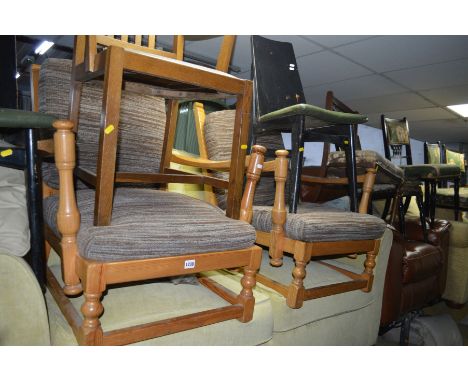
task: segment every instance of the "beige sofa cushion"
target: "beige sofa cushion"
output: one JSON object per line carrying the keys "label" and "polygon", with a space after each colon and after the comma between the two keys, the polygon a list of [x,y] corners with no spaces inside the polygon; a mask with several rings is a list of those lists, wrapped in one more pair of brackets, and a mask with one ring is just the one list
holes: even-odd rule
{"label": "beige sofa cushion", "polygon": [[[108,331],[132,325],[142,324],[183,314],[188,314],[203,310],[218,308],[229,304],[202,285],[174,284],[170,282],[155,282],[130,286],[109,288],[104,297],[103,302],[105,312],[101,318],[103,330]],[[264,343],[271,339],[273,323],[270,299],[259,291],[255,291],[254,296],[256,301],[253,320],[247,323],[242,323],[237,320],[231,320],[149,340],[138,343],[138,345],[255,345]],[[53,345],[77,345],[76,341],[72,331],[49,292],[47,292],[46,297],[49,315],[51,335],[51,341]],[[236,293],[240,291],[241,286],[238,280],[233,280],[219,272],[209,272],[208,275],[217,282]],[[49,261],[49,265],[57,278],[61,280],[59,261],[54,253]],[[71,299],[73,306],[79,311],[84,299],[80,296]]]}
{"label": "beige sofa cushion", "polygon": [[29,251],[30,247],[29,220],[28,220],[24,182],[25,178],[24,171],[4,167],[0,166],[0,253],[4,253],[17,256],[23,256]]}

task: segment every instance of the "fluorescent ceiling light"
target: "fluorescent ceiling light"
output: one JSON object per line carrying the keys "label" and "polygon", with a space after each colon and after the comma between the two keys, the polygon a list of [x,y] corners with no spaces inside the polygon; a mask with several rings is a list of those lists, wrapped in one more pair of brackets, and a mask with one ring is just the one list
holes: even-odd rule
{"label": "fluorescent ceiling light", "polygon": [[463,117],[468,117],[468,104],[459,104],[461,105],[456,105],[446,106],[450,109],[456,113]]}
{"label": "fluorescent ceiling light", "polygon": [[20,73],[18,72],[16,72],[15,78],[18,79],[20,77]]}
{"label": "fluorescent ceiling light", "polygon": [[54,45],[54,43],[46,40],[47,41],[44,41],[36,48],[35,53],[36,54],[42,55]]}

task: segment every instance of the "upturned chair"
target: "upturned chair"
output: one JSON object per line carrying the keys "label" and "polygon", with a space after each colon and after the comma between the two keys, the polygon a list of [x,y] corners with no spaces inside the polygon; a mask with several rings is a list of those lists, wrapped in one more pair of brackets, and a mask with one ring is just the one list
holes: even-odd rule
{"label": "upturned chair", "polygon": [[[387,118],[382,113],[381,118],[381,124],[386,158],[390,160],[393,158],[400,161],[400,166],[404,171],[405,181],[409,183],[415,183],[419,184],[424,183],[425,191],[425,214],[429,216],[431,224],[433,226],[435,215],[435,205],[436,183],[446,179],[452,179],[454,182],[454,199],[456,215],[458,217],[459,189],[460,169],[457,165],[439,164],[413,164],[410,140],[409,125],[406,118],[398,119]],[[405,211],[409,205],[411,195],[405,199]],[[405,164],[402,163],[404,158]]]}
{"label": "upturned chair", "polygon": [[[104,78],[104,88],[101,113],[103,117],[101,121],[99,136],[99,161],[94,173],[86,172],[81,175],[96,187],[96,224],[107,225],[111,218],[112,201],[114,178],[118,182],[140,182],[149,181],[149,176],[139,173],[116,173],[115,164],[120,113],[121,91],[125,79],[130,79],[134,82],[142,82],[157,88],[169,89],[169,92],[158,93],[167,98],[178,92],[183,91],[196,99],[199,92],[220,96],[230,95],[236,97],[236,132],[233,140],[230,178],[229,182],[223,182],[224,187],[230,187],[227,209],[227,215],[234,218],[239,216],[242,185],[238,180],[243,178],[251,103],[251,82],[237,78],[221,71],[187,63],[180,61],[181,55],[179,48],[182,44],[182,38],[176,37],[175,52],[169,53],[154,50],[152,45],[144,46],[141,39],[133,42],[123,39],[116,39],[105,36],[77,36],[75,44],[72,77],[72,91],[70,117],[76,123],[79,119],[79,108],[82,84],[94,79]],[[183,183],[188,179],[193,179],[193,175],[184,175],[169,168],[174,138],[178,102],[177,97],[168,101],[167,123],[162,152],[165,153],[160,164],[160,175],[150,177],[152,183],[160,182]],[[103,51],[98,51],[99,46],[103,47]],[[219,185],[220,179],[214,181]]]}
{"label": "upturned chair", "polygon": [[[444,178],[443,180],[437,183],[436,187],[434,207],[454,209],[455,219],[459,219],[460,211],[464,211],[468,210],[468,203],[465,193],[461,193],[460,190],[457,178],[453,179],[454,187],[448,187],[448,180],[452,180],[449,178]],[[448,149],[439,141],[435,143],[424,142],[424,155],[425,163],[432,164],[449,164],[458,166],[460,170],[460,178],[466,173],[464,154],[459,153]],[[458,192],[456,192],[456,188],[458,188]]]}
{"label": "upturned chair", "polygon": [[292,44],[275,41],[258,36],[252,36],[252,72],[254,87],[253,97],[254,101],[251,138],[251,142],[257,142],[260,136],[278,136],[282,132],[291,132],[291,177],[289,197],[289,212],[296,212],[299,196],[304,146],[304,142],[309,141],[329,142],[338,144],[344,148],[346,155],[346,172],[349,183],[348,187],[350,200],[351,210],[358,211],[355,147],[355,135],[354,126],[367,121],[367,117],[358,114],[337,112],[328,110],[306,103]]}

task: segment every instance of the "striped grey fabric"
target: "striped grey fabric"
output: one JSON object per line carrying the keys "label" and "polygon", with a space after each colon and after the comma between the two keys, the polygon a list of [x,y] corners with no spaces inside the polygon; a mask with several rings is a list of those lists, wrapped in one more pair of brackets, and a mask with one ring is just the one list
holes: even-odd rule
{"label": "striped grey fabric", "polygon": [[[59,189],[59,176],[57,168],[54,162],[47,162],[43,161],[41,165],[41,170],[42,180],[50,187],[57,190]],[[88,189],[91,187],[79,179],[75,179],[75,189]]]}
{"label": "striped grey fabric", "polygon": [[[116,171],[127,172],[157,172],[159,168],[166,120],[165,103],[163,98],[144,94],[140,94],[124,90],[122,93]],[[78,166],[95,173],[97,156],[103,91],[101,81],[91,81],[83,84],[77,139]],[[56,115],[61,118],[66,118],[68,113],[71,70],[71,61],[66,59],[57,59],[49,58],[41,66],[39,88],[40,112]]]}
{"label": "striped grey fabric", "polygon": [[[81,225],[78,235],[78,244],[81,256],[89,259],[103,261],[117,261],[174,256],[180,255],[233,250],[247,248],[253,245],[255,240],[255,229],[250,225],[241,221],[227,218],[222,210],[202,201],[179,194],[157,190],[121,188],[116,190],[111,226],[93,226],[94,194],[92,190],[77,191],[77,201],[81,216]],[[44,209],[45,221],[59,237],[56,221],[58,206],[58,197],[50,197],[44,200]]]}
{"label": "striped grey fabric", "polygon": [[[375,151],[371,150],[358,150],[355,152],[356,156],[356,166],[359,175],[364,174],[367,168],[374,168],[379,165],[376,177],[376,184],[386,183],[397,184],[402,182],[404,178],[404,173],[402,169]],[[346,159],[344,151],[336,151],[329,154],[327,166],[327,175],[329,176],[344,177],[346,173]]]}
{"label": "striped grey fabric", "polygon": [[[285,231],[285,235],[289,238],[306,242],[318,242],[359,240],[378,239],[383,235],[386,225],[384,221],[372,215],[349,212],[329,207],[324,207],[310,203],[303,203],[298,206],[298,213],[294,214],[288,214],[286,222],[284,227]],[[265,232],[270,232],[272,227],[271,214],[271,207],[261,206],[254,206],[252,224],[257,230]]]}
{"label": "striped grey fabric", "polygon": [[[235,115],[235,110],[225,110],[207,114],[205,122],[205,140],[209,159],[214,160],[229,160],[231,156],[232,143]],[[268,177],[263,175],[258,182],[254,198],[254,204],[259,205],[273,205],[274,201],[275,187],[275,182],[273,177]],[[268,149],[282,149],[283,147],[281,136],[279,135],[272,137],[262,137],[257,143],[264,146]],[[226,190],[216,190],[216,196],[220,207],[224,209],[226,206]],[[214,176],[227,180],[229,176],[228,173],[216,172]]]}

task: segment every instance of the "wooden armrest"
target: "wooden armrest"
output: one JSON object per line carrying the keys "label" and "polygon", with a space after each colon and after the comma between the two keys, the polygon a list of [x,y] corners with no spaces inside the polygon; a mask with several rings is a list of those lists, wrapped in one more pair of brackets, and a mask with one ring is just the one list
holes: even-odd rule
{"label": "wooden armrest", "polygon": [[[197,167],[203,169],[207,169],[221,171],[230,171],[231,161],[229,160],[219,161],[215,161],[207,159],[180,154],[173,151],[171,158],[171,162],[183,165],[187,165]],[[262,171],[270,172],[275,170],[275,161],[271,160],[263,163],[263,167]],[[245,167],[248,168],[250,162],[251,156],[247,155],[245,159]]]}

